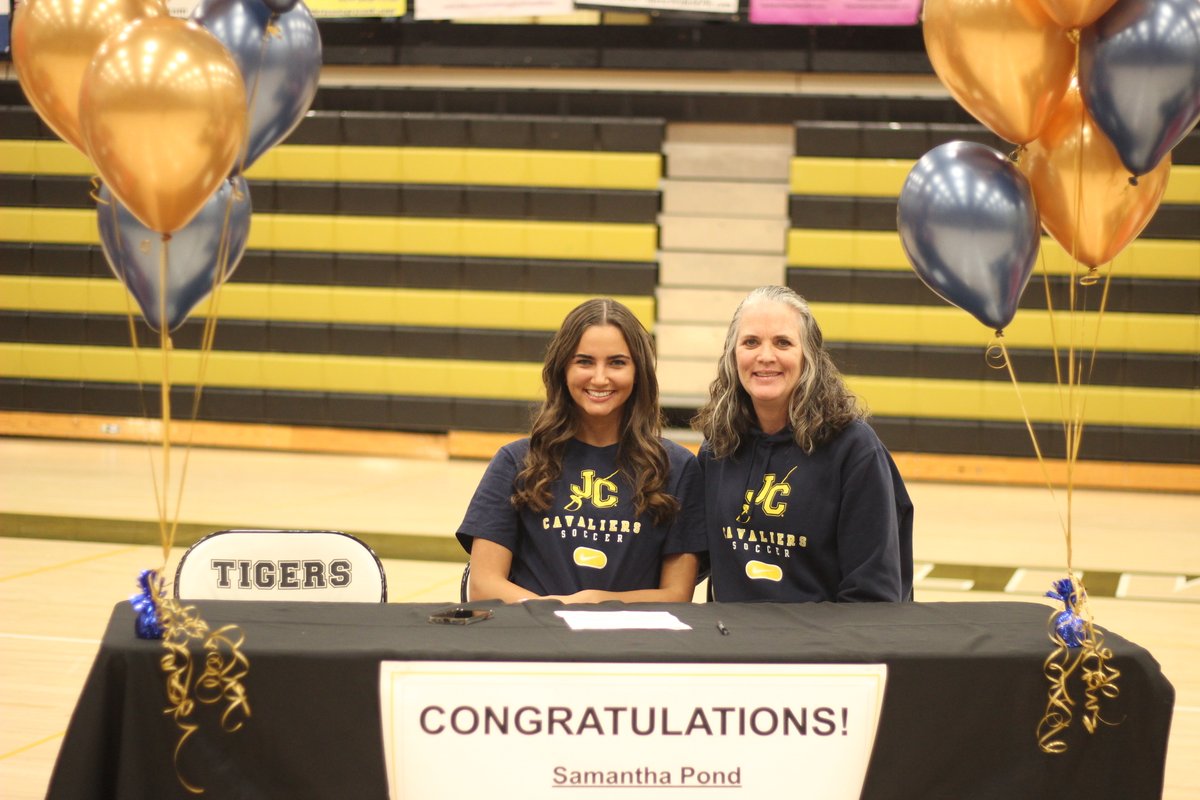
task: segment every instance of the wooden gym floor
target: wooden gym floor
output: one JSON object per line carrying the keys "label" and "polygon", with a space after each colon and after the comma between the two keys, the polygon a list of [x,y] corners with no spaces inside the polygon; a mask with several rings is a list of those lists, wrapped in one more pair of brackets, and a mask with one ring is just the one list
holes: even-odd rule
{"label": "wooden gym floor", "polygon": [[[154,493],[156,446],[7,437],[0,441],[0,794],[12,800],[42,797],[69,717],[113,606],[132,595],[139,570],[161,564]],[[463,559],[452,534],[486,463],[478,460],[410,459],[194,448],[189,455],[180,515],[181,539],[231,527],[342,529],[365,538],[384,559],[391,602],[456,600]],[[1148,648],[1178,691],[1163,796],[1169,800],[1200,800],[1200,523],[1200,494],[1078,490],[1072,494],[1075,567],[1084,573],[1096,622]],[[1068,496],[1042,487],[985,486],[909,480],[917,512],[915,538],[918,601],[1026,600],[1054,605],[1040,596],[1063,571],[1066,557],[1060,511]],[[176,448],[171,460],[174,480],[183,472],[184,450]]]}

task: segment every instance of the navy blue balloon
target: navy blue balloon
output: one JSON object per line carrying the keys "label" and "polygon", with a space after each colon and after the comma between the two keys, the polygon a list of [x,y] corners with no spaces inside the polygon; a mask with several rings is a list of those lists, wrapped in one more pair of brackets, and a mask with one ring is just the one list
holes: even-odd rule
{"label": "navy blue balloon", "polygon": [[275,14],[283,14],[293,9],[297,4],[298,0],[262,0],[267,7]]}
{"label": "navy blue balloon", "polygon": [[239,166],[247,168],[272,147],[284,140],[300,122],[310,107],[317,90],[322,58],[321,40],[315,20],[303,2],[294,3],[286,12],[278,14],[262,0],[203,0],[192,12],[192,19],[210,32],[227,47],[242,73],[249,107],[248,124],[248,140],[244,163],[239,159]]}
{"label": "navy blue balloon", "polygon": [[938,295],[997,331],[1010,324],[1031,274],[1040,243],[1040,227],[1032,190],[1025,176],[1004,155],[982,144],[957,141],[938,146],[920,158],[905,180],[898,201],[898,227],[904,252],[920,278]]}
{"label": "navy blue balloon", "polygon": [[[244,253],[248,236],[251,214],[250,196],[245,180],[238,177],[225,181],[186,226],[171,235],[167,253],[166,327],[170,332],[182,324],[190,312],[213,288],[220,261],[224,258],[225,268],[222,282],[231,275]],[[161,307],[160,256],[162,248],[162,234],[147,228],[112,195],[105,185],[98,194],[102,201],[97,210],[102,249],[112,271],[132,294],[148,324],[155,330],[162,330],[163,316]],[[225,232],[227,209],[229,229]],[[220,250],[224,238],[227,250]]]}
{"label": "navy blue balloon", "polygon": [[1114,145],[1125,167],[1135,176],[1150,172],[1200,121],[1200,2],[1196,0],[1120,0],[1081,35],[1079,79],[1083,100],[1096,123]]}

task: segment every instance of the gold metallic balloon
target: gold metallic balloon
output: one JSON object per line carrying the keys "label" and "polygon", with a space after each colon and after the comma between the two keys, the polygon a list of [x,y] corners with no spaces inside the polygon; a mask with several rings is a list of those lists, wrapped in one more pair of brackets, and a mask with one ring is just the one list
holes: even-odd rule
{"label": "gold metallic balloon", "polygon": [[1078,262],[1094,267],[1109,262],[1144,229],[1158,208],[1167,184],[1170,167],[1169,156],[1150,172],[1138,178],[1136,186],[1129,183],[1130,173],[1122,163],[1116,149],[1095,124],[1083,103],[1077,86],[1073,85],[1040,137],[1029,145],[1018,165],[1030,180],[1043,226]]}
{"label": "gold metallic balloon", "polygon": [[1041,5],[1058,25],[1065,28],[1081,28],[1089,25],[1105,13],[1108,9],[1114,5],[1115,0],[1040,0]]}
{"label": "gold metallic balloon", "polygon": [[80,99],[80,123],[87,152],[106,185],[128,210],[150,229],[167,234],[186,225],[231,171],[246,135],[246,99],[242,76],[232,56],[216,38],[195,23],[169,17],[137,20],[102,45],[84,77]]}
{"label": "gold metallic balloon", "polygon": [[133,20],[148,17],[166,17],[168,12],[162,0],[26,0],[17,5],[14,15],[11,41],[13,61],[19,82],[31,104],[48,126],[60,137],[86,153],[79,128],[78,109],[80,85],[90,61],[103,41]]}
{"label": "gold metallic balloon", "polygon": [[923,13],[923,29],[926,48],[935,72],[959,104],[1004,140],[1024,145],[1038,136],[1066,91],[1075,63],[1075,46],[1065,30],[1055,24],[1037,0],[927,0]]}

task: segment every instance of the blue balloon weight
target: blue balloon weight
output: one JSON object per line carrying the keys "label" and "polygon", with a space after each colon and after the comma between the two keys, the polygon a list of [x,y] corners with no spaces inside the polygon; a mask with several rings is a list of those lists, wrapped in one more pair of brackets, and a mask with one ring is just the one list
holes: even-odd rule
{"label": "blue balloon weight", "polygon": [[[239,177],[224,182],[189,223],[170,237],[167,254],[167,286],[165,300],[166,327],[169,332],[181,325],[191,311],[213,288],[220,261],[226,263],[221,282],[229,277],[242,257],[246,246],[251,216],[250,196],[245,180]],[[149,326],[161,331],[163,322],[160,265],[163,235],[144,226],[103,185],[99,194],[101,203],[97,211],[102,249],[112,271],[132,294]]]}
{"label": "blue balloon weight", "polygon": [[205,28],[226,46],[242,72],[249,106],[247,149],[242,167],[247,168],[272,147],[284,140],[300,122],[309,108],[316,93],[322,60],[321,40],[315,20],[303,2],[293,3],[289,10],[278,14],[262,0],[203,0],[192,13],[192,19]]}
{"label": "blue balloon weight", "polygon": [[1001,330],[1011,322],[1031,274],[1040,243],[1039,221],[1031,188],[1025,176],[1004,155],[982,144],[957,141],[938,146],[920,158],[905,180],[898,200],[898,227],[904,251],[919,277],[940,297],[966,311],[991,328]]}
{"label": "blue balloon weight", "polygon": [[1125,167],[1135,176],[1149,172],[1188,134],[1200,119],[1200,2],[1196,0],[1120,0],[1081,35],[1079,77],[1083,100],[1096,123],[1114,145]]}

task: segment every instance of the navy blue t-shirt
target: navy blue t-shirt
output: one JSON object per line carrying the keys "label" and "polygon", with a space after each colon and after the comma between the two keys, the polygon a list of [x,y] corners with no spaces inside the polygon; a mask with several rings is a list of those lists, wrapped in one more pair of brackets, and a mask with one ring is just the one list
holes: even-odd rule
{"label": "navy blue t-shirt", "polygon": [[663,556],[680,553],[702,553],[706,548],[701,474],[695,457],[685,448],[663,439],[671,468],[666,491],[680,501],[680,511],[668,526],[656,526],[649,514],[634,515],[632,486],[616,464],[617,445],[595,447],[574,439],[566,445],[561,476],[551,484],[552,503],[545,512],[514,508],[511,502],[516,477],[523,467],[530,443],[527,438],[502,447],[489,464],[456,535],[469,553],[474,536],[496,542],[514,553],[510,581],[540,595],[569,594],[586,589],[621,591],[659,588]]}

